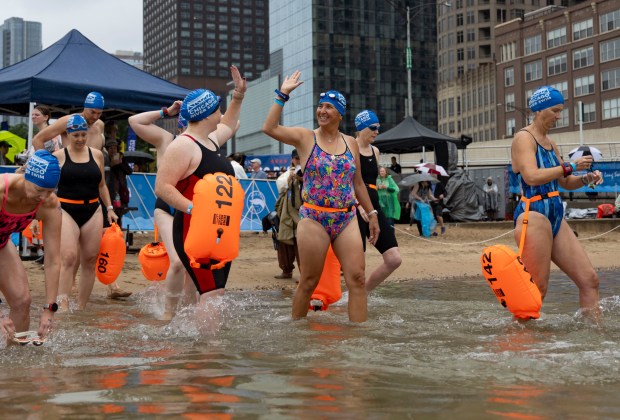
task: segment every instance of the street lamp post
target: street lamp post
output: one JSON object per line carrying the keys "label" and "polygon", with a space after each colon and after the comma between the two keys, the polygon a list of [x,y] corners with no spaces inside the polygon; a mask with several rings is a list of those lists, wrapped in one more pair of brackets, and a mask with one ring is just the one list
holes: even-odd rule
{"label": "street lamp post", "polygon": [[425,7],[430,5],[451,7],[451,3],[447,1],[438,2],[434,1],[432,2],[424,3],[416,6],[417,12],[411,17],[411,9],[409,5],[406,8],[407,36],[406,51],[406,63],[408,87],[407,106],[407,116],[413,117],[413,109],[412,86],[412,62],[411,39],[410,27],[411,19],[415,17],[421,13]]}

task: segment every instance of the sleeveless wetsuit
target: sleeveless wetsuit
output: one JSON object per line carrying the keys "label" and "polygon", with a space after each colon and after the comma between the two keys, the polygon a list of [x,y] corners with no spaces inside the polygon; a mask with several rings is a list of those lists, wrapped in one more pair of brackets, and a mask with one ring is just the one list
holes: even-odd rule
{"label": "sleeveless wetsuit", "polygon": [[[371,156],[367,156],[360,153],[360,167],[363,180],[367,188],[368,193],[374,209],[378,211],[377,216],[380,229],[380,235],[374,247],[382,254],[389,249],[398,246],[395,236],[394,229],[389,223],[383,212],[381,210],[378,192],[375,184],[378,176],[378,164],[374,151]],[[364,247],[364,252],[366,249],[366,238],[370,236],[369,223],[362,218],[358,209],[357,219]]]}
{"label": "sleeveless wetsuit", "polygon": [[[557,235],[563,219],[564,211],[562,200],[560,196],[555,196],[530,203],[530,211],[534,211],[545,215],[549,220],[551,224],[553,237]],[[528,131],[523,129],[522,131],[527,131],[532,137],[537,144],[536,159],[538,168],[550,168],[560,166],[560,162],[555,153],[553,147],[549,150],[540,145],[534,136]],[[558,190],[558,181],[554,180],[548,183],[537,186],[531,186],[525,183],[520,174],[516,174],[520,177],[523,194],[526,198],[531,198],[535,196],[549,193]],[[516,225],[517,219],[525,210],[525,203],[521,200],[517,206],[514,213],[514,224]]]}
{"label": "sleeveless wetsuit", "polygon": [[38,203],[34,209],[30,212],[19,214],[10,213],[6,211],[6,203],[8,199],[9,187],[8,173],[3,174],[5,186],[5,192],[0,213],[0,249],[4,248],[8,242],[12,233],[21,232],[28,227],[34,218],[42,202]]}
{"label": "sleeveless wetsuit", "polygon": [[[213,270],[202,268],[195,268],[191,266],[184,249],[184,244],[190,224],[191,216],[181,211],[176,211],[174,215],[173,228],[173,241],[175,249],[186,270],[192,279],[199,293],[203,294],[210,291],[224,288],[226,284],[231,266],[231,263],[227,263],[223,268],[217,270]],[[202,155],[201,162],[193,173],[188,177],[178,182],[176,186],[177,190],[185,197],[192,201],[193,198],[195,184],[206,175],[219,172],[234,176],[234,170],[227,158],[221,156],[216,152],[208,149],[188,134],[183,134],[195,142],[200,148]],[[211,140],[218,150],[219,152],[219,146]]]}
{"label": "sleeveless wetsuit", "polygon": [[356,169],[354,157],[342,135],[347,150],[341,155],[331,155],[322,150],[317,143],[315,134],[314,141],[314,146],[306,164],[303,175],[302,200],[303,204],[299,211],[300,219],[309,218],[316,221],[322,225],[333,242],[355,216],[353,209],[355,204],[355,199],[353,187],[353,181]]}
{"label": "sleeveless wetsuit", "polygon": [[65,161],[61,169],[61,174],[58,186],[57,195],[61,203],[61,207],[76,223],[79,228],[89,221],[99,207],[99,187],[102,178],[101,171],[95,160],[89,146],[88,150],[89,156],[89,161],[84,163],[75,163],[71,159],[67,148],[64,148],[65,157]]}

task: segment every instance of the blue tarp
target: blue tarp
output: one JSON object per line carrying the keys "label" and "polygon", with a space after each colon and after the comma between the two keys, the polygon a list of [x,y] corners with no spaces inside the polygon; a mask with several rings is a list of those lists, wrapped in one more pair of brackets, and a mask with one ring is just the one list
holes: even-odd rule
{"label": "blue tarp", "polygon": [[99,91],[105,97],[105,107],[108,113],[115,112],[119,115],[157,109],[185,97],[189,90],[143,71],[102,50],[76,30],[72,30],[61,39],[44,50],[25,60],[0,70],[0,113],[27,115],[29,110],[29,102],[41,103],[73,112],[82,109],[86,95],[91,91]]}

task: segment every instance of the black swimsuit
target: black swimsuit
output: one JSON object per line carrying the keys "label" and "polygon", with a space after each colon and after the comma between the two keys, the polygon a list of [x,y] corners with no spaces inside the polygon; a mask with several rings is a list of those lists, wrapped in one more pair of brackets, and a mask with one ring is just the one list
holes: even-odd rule
{"label": "black swimsuit", "polygon": [[[202,268],[193,268],[190,263],[184,249],[184,244],[190,224],[191,216],[181,211],[176,211],[174,216],[173,227],[173,243],[178,255],[200,294],[225,287],[231,266],[231,263],[227,263],[223,268],[217,270],[213,270]],[[177,183],[176,188],[185,197],[192,201],[193,197],[195,184],[206,175],[219,172],[234,176],[234,170],[229,160],[225,157],[219,156],[219,146],[214,142],[212,143],[216,146],[217,151],[210,150],[201,144],[191,136],[184,134],[195,142],[200,148],[202,155],[201,161],[193,174]]]}
{"label": "black swimsuit", "polygon": [[[362,178],[367,188],[368,193],[374,209],[378,211],[377,215],[380,231],[379,237],[374,247],[382,254],[389,249],[398,246],[393,227],[389,223],[383,212],[381,210],[378,192],[376,188],[376,182],[378,175],[378,163],[374,151],[371,156],[367,156],[360,154],[360,165]],[[359,213],[359,208],[357,218],[365,252],[366,248],[366,238],[370,236],[369,223],[364,220]],[[372,184],[374,188],[370,187]]]}
{"label": "black swimsuit", "polygon": [[95,160],[89,146],[89,161],[84,163],[76,163],[71,160],[67,147],[64,149],[65,157],[65,161],[61,169],[61,174],[57,194],[63,210],[75,221],[79,228],[89,221],[99,207],[99,186],[101,182],[101,171]]}

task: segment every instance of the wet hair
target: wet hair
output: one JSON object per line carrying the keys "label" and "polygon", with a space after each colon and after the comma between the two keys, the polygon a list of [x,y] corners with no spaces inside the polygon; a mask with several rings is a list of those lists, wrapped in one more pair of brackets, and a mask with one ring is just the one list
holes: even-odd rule
{"label": "wet hair", "polygon": [[230,158],[243,166],[245,162],[246,158],[246,155],[241,153],[237,153],[239,152],[229,155],[229,159]]}

